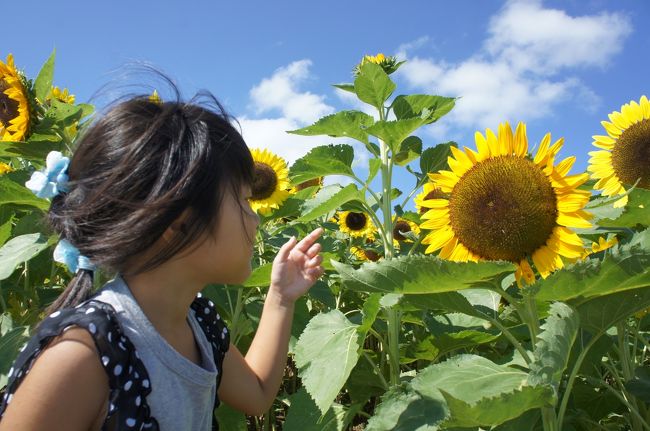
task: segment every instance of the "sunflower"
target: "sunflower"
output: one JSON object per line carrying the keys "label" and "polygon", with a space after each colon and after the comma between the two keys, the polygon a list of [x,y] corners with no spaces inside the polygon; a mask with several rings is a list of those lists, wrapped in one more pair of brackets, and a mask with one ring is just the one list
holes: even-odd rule
{"label": "sunflower", "polygon": [[352,237],[366,237],[374,239],[374,235],[376,229],[369,216],[363,212],[341,211],[337,213],[338,217],[338,223],[340,227],[340,231],[348,234]]}
{"label": "sunflower", "polygon": [[360,63],[354,68],[354,74],[358,75],[362,66],[368,63],[372,63],[380,65],[386,74],[390,74],[394,72],[399,68],[402,63],[398,63],[396,57],[392,56],[386,56],[382,53],[378,53],[377,55],[373,56],[369,55],[365,55],[362,59]]}
{"label": "sunflower", "polygon": [[363,261],[370,261],[375,262],[379,260],[380,258],[379,254],[375,251],[371,249],[365,249],[355,246],[350,247],[350,251],[358,260]]}
{"label": "sunflower", "polygon": [[0,141],[20,141],[24,139],[28,132],[30,118],[29,105],[27,91],[23,82],[23,79],[15,67],[14,62],[13,55],[9,54],[5,63],[0,60]]}
{"label": "sunflower", "polygon": [[269,214],[273,209],[277,209],[280,205],[290,194],[287,190],[290,185],[288,178],[288,170],[286,162],[278,156],[265,149],[252,149],[251,153],[255,164],[254,181],[252,188],[252,196],[250,199],[251,206],[253,210],[262,214]]}
{"label": "sunflower", "polygon": [[[593,145],[603,150],[590,152],[590,157],[588,171],[591,172],[591,177],[598,180],[594,188],[602,191],[602,195],[609,196],[626,194],[624,184],[634,184],[639,179],[638,187],[650,189],[650,103],[645,95],[640,98],[639,103],[633,101],[621,107],[621,112],[612,112],[609,116],[610,122],[605,121],[601,122],[608,135],[593,135]],[[626,205],[629,198],[625,195],[614,203],[614,207],[621,207]]]}
{"label": "sunflower", "polygon": [[582,258],[584,259],[590,255],[606,250],[612,247],[618,243],[616,236],[609,240],[607,240],[601,236],[598,238],[598,242],[592,242],[591,249],[586,249],[583,253]]}
{"label": "sunflower", "polygon": [[323,179],[322,175],[321,177],[317,177],[310,180],[305,181],[294,186],[289,189],[289,192],[292,194],[310,187],[317,186],[315,193],[322,188],[323,184]]}
{"label": "sunflower", "polygon": [[415,223],[409,220],[399,217],[393,216],[393,244],[398,248],[400,242],[413,242],[401,233],[412,232],[417,236],[420,234],[420,227]]}
{"label": "sunflower", "polygon": [[10,172],[13,172],[14,170],[11,166],[3,162],[0,162],[0,176]]}
{"label": "sunflower", "polygon": [[153,93],[149,96],[148,95],[148,99],[149,101],[154,103],[160,105],[162,104],[162,100],[157,91],[157,90],[154,89]]}
{"label": "sunflower", "polygon": [[436,187],[436,185],[430,182],[426,182],[423,187],[423,191],[417,195],[414,199],[416,209],[420,215],[424,214],[428,209],[426,205],[425,201],[432,199],[440,199],[447,198],[447,194],[443,193],[440,188]]}
{"label": "sunflower", "polygon": [[584,247],[581,239],[570,227],[589,228],[591,215],[583,210],[590,197],[590,192],[576,189],[588,179],[588,174],[567,175],[576,159],[572,156],[554,165],[554,159],[563,144],[562,138],[551,145],[551,135],[547,134],[542,140],[535,158],[527,156],[528,146],[525,124],[519,122],[514,136],[509,123],[499,125],[498,137],[488,128],[485,137],[479,132],[474,135],[478,152],[466,147],[462,150],[452,147],[452,155],[448,159],[450,171],[443,170],[429,176],[436,186],[449,195],[449,199],[432,199],[425,202],[429,209],[422,217],[421,228],[433,230],[421,242],[427,246],[426,254],[441,249],[439,257],[455,261],[503,260],[517,264],[516,278],[519,285],[533,282],[535,277],[529,262],[529,257],[543,278],[564,265],[561,256],[571,259],[581,257]]}
{"label": "sunflower", "polygon": [[75,104],[75,95],[69,94],[69,90],[65,87],[62,91],[59,87],[53,86],[50,92],[46,98],[48,100],[56,99],[64,103],[71,104]]}

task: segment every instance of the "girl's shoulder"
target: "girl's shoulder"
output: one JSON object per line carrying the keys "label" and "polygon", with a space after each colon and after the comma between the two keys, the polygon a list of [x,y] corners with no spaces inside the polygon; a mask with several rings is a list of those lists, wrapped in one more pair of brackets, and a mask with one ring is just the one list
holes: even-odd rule
{"label": "girl's shoulder", "polygon": [[0,418],[10,402],[13,395],[43,350],[47,348],[53,339],[57,338],[67,330],[76,327],[82,327],[92,336],[102,366],[109,380],[109,403],[106,421],[116,414],[117,423],[130,427],[140,424],[155,430],[159,428],[155,418],[151,417],[149,408],[146,402],[146,397],[151,391],[149,377],[136,349],[122,331],[114,309],[110,304],[91,299],[73,308],[62,309],[51,314],[42,321],[35,333],[21,349],[8,375],[8,382],[0,404]]}

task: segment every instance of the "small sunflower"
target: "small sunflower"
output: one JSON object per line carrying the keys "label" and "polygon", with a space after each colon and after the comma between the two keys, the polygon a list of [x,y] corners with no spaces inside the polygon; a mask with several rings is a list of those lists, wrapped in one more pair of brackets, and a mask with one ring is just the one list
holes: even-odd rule
{"label": "small sunflower", "polygon": [[402,62],[398,63],[396,57],[392,56],[386,56],[382,53],[378,53],[377,55],[373,56],[369,55],[365,55],[362,59],[360,63],[354,68],[354,74],[358,75],[362,66],[368,63],[372,63],[377,64],[382,67],[382,68],[386,74],[390,74],[396,71],[400,66]]}
{"label": "small sunflower", "polygon": [[602,236],[598,238],[598,242],[592,242],[591,249],[585,249],[581,259],[584,259],[590,255],[606,250],[619,243],[616,237],[611,238],[613,239],[607,240]]}
{"label": "small sunflower", "polygon": [[401,233],[412,232],[417,236],[420,234],[420,227],[415,223],[409,220],[399,217],[393,216],[393,242],[396,247],[399,247],[399,242],[413,242]]}
{"label": "small sunflower", "polygon": [[518,283],[532,283],[535,277],[529,262],[529,257],[543,278],[564,265],[561,256],[570,259],[580,257],[584,249],[582,241],[570,227],[586,228],[592,225],[587,221],[592,216],[583,210],[590,197],[590,192],[576,189],[588,179],[588,174],[567,175],[576,159],[572,156],[554,165],[554,158],[564,143],[562,138],[551,145],[551,135],[547,134],[542,140],[535,158],[527,156],[528,146],[525,124],[519,122],[514,136],[509,123],[499,125],[498,136],[487,128],[485,137],[478,131],[475,135],[478,152],[465,147],[464,151],[451,147],[452,155],[448,159],[450,171],[443,170],[429,176],[436,186],[449,195],[449,199],[432,199],[425,202],[429,210],[422,216],[423,222],[419,228],[433,230],[421,242],[427,246],[426,254],[441,249],[439,257],[455,261],[505,260],[517,264],[516,278]]}
{"label": "small sunflower", "polygon": [[268,214],[274,209],[279,208],[280,204],[286,200],[290,194],[287,190],[290,185],[288,178],[288,170],[286,162],[280,157],[265,149],[252,149],[251,153],[255,164],[254,181],[252,188],[252,196],[250,200],[251,206],[253,210],[262,214]]}
{"label": "small sunflower", "polygon": [[0,176],[14,171],[14,169],[9,165],[3,162],[0,162]]}
{"label": "small sunflower", "polygon": [[425,213],[429,210],[425,201],[433,199],[443,199],[447,198],[447,194],[442,192],[440,188],[436,187],[436,185],[430,182],[426,182],[423,187],[423,191],[417,195],[414,199],[416,209],[420,215]]}
{"label": "small sunflower", "polygon": [[363,261],[370,261],[375,262],[379,260],[380,258],[379,254],[375,251],[371,249],[365,249],[355,246],[350,247],[350,251],[358,260]]}
{"label": "small sunflower", "polygon": [[69,90],[65,87],[62,91],[59,87],[53,86],[50,92],[46,98],[48,100],[56,99],[64,103],[71,104],[75,104],[75,95],[69,94]]}
{"label": "small sunflower", "polygon": [[9,54],[5,62],[0,61],[0,141],[20,141],[25,139],[29,129],[30,113],[27,90],[24,84],[24,80],[15,67],[14,62],[13,55]]}
{"label": "small sunflower", "polygon": [[305,181],[294,186],[289,189],[290,194],[294,194],[297,192],[313,186],[318,186],[315,192],[316,192],[322,188],[324,177],[318,177],[310,180]]}
{"label": "small sunflower", "polygon": [[373,238],[376,231],[376,228],[368,215],[362,212],[342,211],[337,213],[338,217],[338,223],[340,227],[340,231],[348,234],[352,237],[364,237]]}
{"label": "small sunflower", "polygon": [[162,100],[157,91],[155,88],[153,92],[148,98],[149,101],[154,103],[160,105],[162,104]]}
{"label": "small sunflower", "polygon": [[[588,170],[593,179],[597,179],[594,189],[602,190],[602,194],[606,196],[622,195],[626,193],[624,184],[634,184],[639,179],[638,187],[650,189],[650,102],[645,95],[640,98],[639,103],[633,101],[621,107],[621,112],[612,112],[609,116],[610,122],[605,121],[601,122],[608,135],[593,135],[593,145],[603,150],[590,152],[590,157]],[[614,207],[621,207],[626,205],[629,197],[625,195],[614,203]]]}

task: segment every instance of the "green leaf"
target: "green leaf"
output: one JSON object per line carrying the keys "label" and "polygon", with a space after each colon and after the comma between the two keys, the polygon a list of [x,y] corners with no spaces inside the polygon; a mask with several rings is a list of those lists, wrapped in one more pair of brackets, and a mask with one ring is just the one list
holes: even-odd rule
{"label": "green leaf", "polygon": [[602,260],[594,258],[579,262],[565,270],[556,271],[547,278],[537,281],[539,291],[536,296],[539,300],[551,301],[556,300],[568,302],[575,306],[591,298],[631,289],[637,289],[650,286],[650,273],[647,269],[650,265],[650,231],[646,230],[635,234],[629,243],[611,248]]}
{"label": "green leaf", "polygon": [[577,310],[580,316],[580,322],[581,326],[595,336],[602,334],[610,328],[628,317],[632,314],[650,307],[650,289],[644,288],[638,288],[640,289],[628,290],[595,298],[578,305]]}
{"label": "green leaf", "polygon": [[409,136],[401,144],[399,152],[395,153],[393,157],[395,163],[400,166],[404,166],[406,165],[420,156],[422,152],[422,140],[415,136]]}
{"label": "green leaf", "polygon": [[309,136],[320,135],[327,135],[333,137],[347,137],[355,139],[365,144],[368,144],[368,134],[364,129],[374,123],[374,118],[371,116],[362,112],[352,110],[350,111],[342,111],[322,118],[312,125],[299,129],[286,132],[293,134]]}
{"label": "green leaf", "polygon": [[379,109],[383,109],[384,103],[390,96],[396,87],[389,77],[379,65],[372,63],[366,63],[360,67],[359,73],[354,82],[354,89],[359,99]]}
{"label": "green leaf", "polygon": [[428,310],[442,310],[448,312],[457,312],[476,317],[480,317],[482,316],[463,295],[458,292],[443,292],[445,293],[426,294],[414,296],[406,296],[405,299],[407,301],[412,305],[421,309]]}
{"label": "green leaf", "polygon": [[[0,387],[5,385],[8,379],[7,375],[19,352],[20,347],[27,342],[29,338],[29,327],[25,326],[21,326],[6,330],[3,329],[3,334],[0,338]],[[7,315],[3,315],[3,323],[7,324]]]}
{"label": "green leaf", "polygon": [[55,150],[61,150],[62,142],[61,140],[55,142],[47,140],[39,141],[33,141],[30,139],[26,142],[0,142],[0,157],[14,157],[19,156],[34,161],[40,162],[40,165],[44,165],[44,160],[49,152]]}
{"label": "green leaf", "polygon": [[355,93],[355,91],[354,84],[348,83],[342,83],[340,84],[333,84],[333,86],[340,89],[348,92]]}
{"label": "green leaf", "polygon": [[42,103],[44,102],[52,87],[54,69],[56,50],[54,49],[51,54],[42,67],[38,74],[34,84],[34,96]]}
{"label": "green leaf", "polygon": [[625,383],[625,388],[633,395],[639,399],[646,403],[650,403],[650,368],[646,366],[647,367],[637,367],[633,378]]}
{"label": "green leaf", "polygon": [[81,106],[68,104],[52,98],[50,102],[51,107],[45,113],[46,117],[56,122],[62,123],[64,126],[68,126],[80,119],[83,111]]}
{"label": "green leaf", "polygon": [[449,414],[446,404],[441,395],[430,397],[416,391],[407,383],[398,386],[394,386],[381,398],[381,402],[368,422],[367,431],[436,431],[441,429],[439,426]]}
{"label": "green leaf", "polygon": [[380,302],[382,295],[378,293],[375,293],[368,296],[364,303],[362,310],[362,319],[361,326],[359,326],[358,331],[361,337],[361,340],[363,340],[375,321],[379,311],[381,307]]}
{"label": "green leaf", "polygon": [[583,410],[589,414],[591,420],[599,420],[605,418],[608,414],[616,412],[622,412],[624,408],[626,412],[627,410],[620,401],[612,392],[601,387],[595,387],[580,379],[576,379],[571,392],[571,402],[576,409]]}
{"label": "green leaf", "polygon": [[0,248],[0,280],[4,280],[10,276],[18,265],[29,260],[47,248],[49,244],[46,237],[39,233],[34,233],[13,238]]}
{"label": "green leaf", "polygon": [[395,259],[364,263],[359,269],[333,260],[332,264],[340,275],[342,284],[346,288],[357,291],[414,294],[421,294],[451,292],[472,287],[472,283],[503,273],[511,272],[515,269],[511,263],[503,262],[457,263],[430,256],[401,256]]}
{"label": "green leaf", "polygon": [[457,147],[456,142],[448,142],[439,144],[434,147],[425,149],[422,154],[420,160],[420,169],[423,174],[434,172],[448,168],[447,160],[452,154],[450,148],[452,146]]}
{"label": "green leaf", "polygon": [[366,183],[368,184],[374,179],[378,172],[382,164],[381,159],[377,158],[370,158],[369,161],[369,171],[367,179],[366,178]]}
{"label": "green leaf", "polygon": [[249,277],[243,284],[244,287],[268,287],[270,283],[271,272],[272,268],[272,263],[268,263],[254,269]]}
{"label": "green leaf", "polygon": [[313,220],[335,210],[345,203],[355,200],[359,200],[360,196],[357,188],[355,184],[350,184],[344,187],[337,185],[332,185],[324,187],[317,193],[315,197],[309,200],[305,201],[303,208],[302,215],[297,221],[304,222]]}
{"label": "green leaf", "polygon": [[608,212],[604,212],[601,207],[588,211],[596,212],[598,216],[602,217],[597,222],[598,225],[604,227],[634,227],[638,225],[650,226],[650,190],[648,190],[637,187],[628,194],[628,204],[623,208],[614,209],[612,205],[607,206]]}
{"label": "green leaf", "polygon": [[354,149],[349,145],[342,145],[335,145],[319,146],[314,148],[307,154],[294,162],[290,169],[290,176],[292,183],[297,184],[316,178],[334,174],[350,176],[355,176],[351,167],[354,157]]}
{"label": "green leaf", "polygon": [[339,310],[335,309],[327,313],[321,313],[312,318],[305,330],[299,339],[295,349],[295,360],[303,384],[322,413],[325,414],[340,391],[358,360],[361,340],[358,331],[359,326],[350,322]]}
{"label": "green leaf", "polygon": [[285,431],[345,431],[356,414],[360,410],[360,406],[356,405],[349,408],[336,403],[331,406],[323,416],[317,406],[303,387],[290,397],[290,407],[285,421],[282,428]]}
{"label": "green leaf", "polygon": [[245,414],[236,410],[224,403],[221,403],[217,409],[215,414],[221,429],[231,431],[247,431],[247,423]]}
{"label": "green leaf", "polygon": [[541,329],[534,351],[534,359],[530,366],[530,374],[527,382],[531,385],[551,384],[557,392],[564,370],[566,369],[570,354],[579,329],[579,315],[572,307],[561,302],[554,302],[550,307],[550,313]]}
{"label": "green leaf", "polygon": [[417,117],[421,117],[423,112],[427,112],[427,124],[434,122],[452,110],[455,104],[456,98],[430,95],[401,95],[396,97],[392,104],[392,108],[395,115],[398,120]]}
{"label": "green leaf", "polygon": [[[360,403],[364,404],[372,397],[382,395],[386,390],[382,383],[373,366],[365,359],[360,359],[352,371],[345,385],[345,388],[349,394],[352,403]],[[373,352],[366,352],[371,357],[375,356]]]}
{"label": "green leaf", "polygon": [[401,149],[402,142],[416,130],[425,123],[425,119],[419,118],[389,121],[378,121],[366,129],[369,134],[377,137],[385,142],[391,149],[394,153],[398,153]]}
{"label": "green leaf", "polygon": [[31,206],[45,211],[49,206],[49,202],[45,199],[39,198],[27,188],[13,181],[6,176],[2,176],[0,179],[0,206],[10,204]]}

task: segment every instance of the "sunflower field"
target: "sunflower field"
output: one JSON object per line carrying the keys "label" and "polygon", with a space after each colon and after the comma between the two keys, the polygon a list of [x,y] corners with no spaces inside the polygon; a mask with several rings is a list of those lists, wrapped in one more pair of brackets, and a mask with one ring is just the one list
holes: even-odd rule
{"label": "sunflower field", "polygon": [[[394,56],[365,56],[353,70],[353,82],[334,85],[373,108],[375,116],[356,110],[343,110],[289,134],[331,136],[332,144],[315,147],[291,165],[266,149],[252,149],[257,171],[250,205],[260,214],[253,273],[243,285],[210,285],[204,290],[230,325],[232,342],[245,353],[259,323],[274,256],[291,235],[301,236],[322,225],[326,232],[321,239],[326,273],[296,305],[288,366],[273,408],[261,417],[248,417],[223,405],[215,412],[224,430],[497,430],[501,431],[620,430],[650,430],[650,231],[650,103],[645,95],[626,104],[595,128],[588,172],[570,173],[576,157],[558,158],[564,140],[548,134],[530,143],[525,124],[494,124],[494,130],[476,131],[474,142],[425,143],[417,134],[419,128],[434,123],[454,108],[456,95],[398,94],[390,75],[402,65]],[[92,105],[78,104],[68,90],[53,86],[54,53],[32,81],[17,68],[10,54],[0,66],[0,385],[6,384],[8,369],[36,323],[72,276],[51,255],[59,238],[48,233],[41,222],[50,202],[33,194],[26,185],[33,172],[43,169],[50,150],[68,155],[94,113]],[[354,146],[336,142],[336,137],[359,141],[369,153],[368,176],[359,177],[353,168]],[[392,185],[396,169],[412,175],[413,189],[401,191]],[[345,184],[327,184],[326,176],[348,177]],[[113,276],[102,271],[95,281],[98,287]]]}

